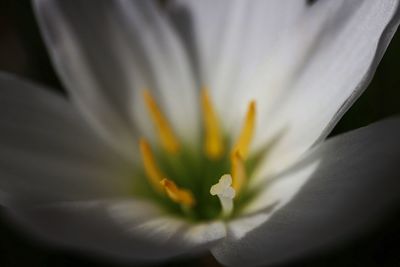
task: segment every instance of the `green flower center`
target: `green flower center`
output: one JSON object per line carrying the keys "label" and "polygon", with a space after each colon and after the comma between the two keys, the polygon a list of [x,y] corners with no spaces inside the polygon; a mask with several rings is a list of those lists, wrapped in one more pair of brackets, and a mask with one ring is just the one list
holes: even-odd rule
{"label": "green flower center", "polygon": [[150,197],[157,202],[170,213],[194,221],[205,221],[220,218],[229,218],[238,214],[245,204],[253,195],[247,187],[248,177],[251,177],[255,166],[261,157],[248,155],[248,151],[253,136],[256,111],[255,101],[251,101],[239,137],[234,141],[227,135],[222,133],[218,118],[215,112],[210,98],[206,90],[202,90],[201,97],[201,103],[204,127],[202,148],[195,147],[180,143],[176,137],[168,121],[164,116],[153,97],[148,91],[144,91],[144,99],[153,123],[159,135],[160,146],[153,147],[144,139],[140,140],[140,148],[143,166],[139,174],[146,182],[143,187]]}

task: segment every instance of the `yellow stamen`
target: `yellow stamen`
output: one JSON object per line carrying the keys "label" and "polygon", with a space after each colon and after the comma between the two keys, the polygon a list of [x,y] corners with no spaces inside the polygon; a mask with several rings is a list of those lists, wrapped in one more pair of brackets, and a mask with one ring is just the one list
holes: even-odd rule
{"label": "yellow stamen", "polygon": [[239,152],[237,151],[235,152],[234,152],[231,158],[231,165],[232,181],[233,179],[232,186],[238,194],[239,192],[247,178],[245,165],[243,160]]}
{"label": "yellow stamen", "polygon": [[207,156],[212,159],[217,159],[221,157],[224,151],[223,138],[221,134],[219,122],[210,98],[208,94],[207,89],[204,88],[201,92],[201,103],[203,112],[203,116],[205,131],[205,137],[204,150]]}
{"label": "yellow stamen", "polygon": [[180,146],[179,142],[172,129],[168,121],[159,108],[155,100],[151,94],[148,90],[144,90],[143,95],[144,99],[152,120],[157,129],[161,143],[165,150],[171,153],[175,153],[179,151]]}
{"label": "yellow stamen", "polygon": [[176,184],[172,181],[168,179],[164,179],[160,181],[160,183],[164,188],[167,194],[174,202],[187,206],[191,207],[195,204],[195,200],[191,192],[190,191],[186,189],[182,189],[178,188]]}
{"label": "yellow stamen", "polygon": [[245,159],[247,155],[253,135],[255,123],[256,109],[256,104],[254,100],[250,102],[246,115],[245,121],[238,139],[233,147],[232,154],[237,153],[237,152]]}
{"label": "yellow stamen", "polygon": [[147,177],[152,186],[158,191],[161,192],[163,191],[163,187],[159,184],[165,176],[164,176],[162,172],[158,167],[157,165],[149,144],[145,139],[141,139],[139,142],[140,150],[144,167]]}

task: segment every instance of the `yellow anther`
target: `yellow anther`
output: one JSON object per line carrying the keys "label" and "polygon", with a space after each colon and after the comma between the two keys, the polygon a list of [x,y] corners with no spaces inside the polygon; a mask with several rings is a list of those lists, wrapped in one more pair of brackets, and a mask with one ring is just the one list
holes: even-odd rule
{"label": "yellow anther", "polygon": [[239,193],[243,185],[247,178],[245,165],[243,160],[239,152],[237,151],[232,154],[231,161],[231,171],[232,177],[233,183],[232,181],[232,186],[237,193]]}
{"label": "yellow anther", "polygon": [[224,151],[223,137],[222,136],[219,123],[218,118],[213,107],[212,102],[206,89],[204,88],[201,92],[201,104],[203,113],[203,117],[205,132],[205,137],[204,150],[207,156],[212,159],[217,159],[221,157]]}
{"label": "yellow anther", "polygon": [[158,167],[157,165],[149,144],[145,139],[141,139],[139,142],[140,150],[143,163],[146,174],[148,179],[151,184],[157,191],[162,192],[163,188],[160,184],[160,183],[165,176],[164,176],[162,172]]}
{"label": "yellow anther", "polygon": [[175,153],[179,151],[180,146],[179,142],[172,129],[168,121],[159,108],[155,100],[151,94],[148,90],[144,90],[143,93],[144,100],[153,122],[157,130],[162,145],[165,150],[171,153]]}
{"label": "yellow anther", "polygon": [[251,101],[248,107],[244,123],[240,134],[234,146],[233,147],[232,154],[237,153],[237,152],[245,159],[247,155],[251,142],[253,135],[255,123],[256,109],[256,105],[255,100]]}
{"label": "yellow anther", "polygon": [[164,179],[160,181],[160,183],[164,188],[167,194],[174,202],[187,206],[191,207],[195,204],[195,200],[192,194],[189,190],[185,189],[178,188],[176,184],[172,181],[168,179]]}

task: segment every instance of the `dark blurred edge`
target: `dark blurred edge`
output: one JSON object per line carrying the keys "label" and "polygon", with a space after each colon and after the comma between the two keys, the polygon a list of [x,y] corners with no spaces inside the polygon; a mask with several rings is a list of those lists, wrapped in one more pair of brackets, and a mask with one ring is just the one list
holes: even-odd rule
{"label": "dark blurred edge", "polygon": [[[62,94],[64,91],[52,67],[37,27],[29,1],[25,0],[0,0],[0,70],[18,74],[49,86]],[[287,265],[294,266],[400,266],[400,216],[398,211],[382,219],[382,224],[368,234],[319,256]],[[378,120],[400,113],[400,77],[397,73],[400,65],[400,35],[396,35],[379,67],[371,85],[361,97],[346,114],[332,132],[331,136],[357,128]],[[117,266],[111,263],[104,263],[72,253],[61,251],[44,246],[17,230],[4,217],[0,215],[0,266],[56,266]],[[203,257],[184,260],[175,260],[161,266],[219,266],[209,254]],[[2,215],[4,212],[0,209]]]}

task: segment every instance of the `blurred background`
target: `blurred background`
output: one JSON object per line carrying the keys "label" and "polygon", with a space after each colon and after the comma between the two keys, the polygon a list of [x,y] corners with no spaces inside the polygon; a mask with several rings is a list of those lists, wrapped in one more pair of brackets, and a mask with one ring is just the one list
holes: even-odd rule
{"label": "blurred background", "polygon": [[[25,0],[0,0],[0,71],[15,73],[53,88],[60,93],[65,93],[53,70],[43,43],[29,1]],[[378,266],[400,266],[400,202],[399,208],[385,218],[382,218],[382,223],[368,233],[346,244],[312,258],[305,259],[300,262],[294,262],[285,266]],[[400,113],[400,33],[395,36],[384,57],[370,86],[341,120],[334,130],[331,135],[336,135]],[[22,233],[9,222],[4,215],[4,210],[0,205],[0,267],[23,266],[35,267],[40,266],[62,267],[71,266],[92,266],[96,267],[121,266],[114,263],[100,261],[81,255],[56,249],[45,245]],[[172,261],[158,266],[220,266],[210,254],[196,258]]]}

